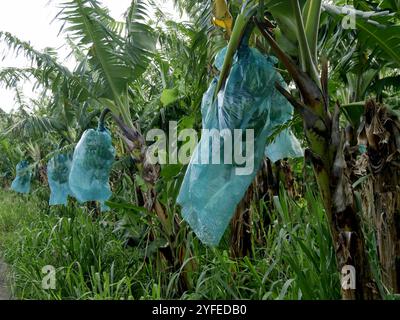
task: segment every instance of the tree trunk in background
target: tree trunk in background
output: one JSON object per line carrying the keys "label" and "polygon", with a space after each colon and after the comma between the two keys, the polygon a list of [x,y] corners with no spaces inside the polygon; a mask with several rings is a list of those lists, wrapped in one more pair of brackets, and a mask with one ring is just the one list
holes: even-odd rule
{"label": "tree trunk in background", "polygon": [[[351,174],[352,168],[347,161],[351,156],[351,150],[345,146],[344,132],[341,132],[335,158],[329,176],[329,181],[331,197],[331,206],[326,208],[329,223],[334,245],[339,272],[343,275],[348,272],[347,267],[354,267],[355,273],[355,287],[346,286],[346,278],[341,279],[342,298],[346,300],[374,300],[380,298],[371,270],[362,226],[362,222],[357,209],[351,181]],[[318,170],[318,166],[314,165],[314,170]],[[334,134],[335,129],[331,130]]]}
{"label": "tree trunk in background", "polygon": [[273,172],[272,164],[268,159],[264,159],[263,163],[260,170],[241,201],[238,205],[234,216],[231,222],[230,254],[233,259],[251,255],[252,251],[252,223],[253,209],[251,206],[252,202],[257,199],[259,200],[263,199],[268,203],[270,203],[274,195],[276,195],[278,191],[276,177]]}
{"label": "tree trunk in background", "polygon": [[382,280],[385,287],[392,293],[399,293],[400,283],[400,179],[399,171],[400,165],[400,120],[385,107],[370,101],[366,105],[365,115],[361,125],[359,138],[361,143],[367,144],[367,152],[360,161],[360,167],[364,167],[368,175],[361,192],[363,209],[366,219],[372,226],[376,234],[377,247],[381,269]]}
{"label": "tree trunk in background", "polygon": [[253,197],[254,189],[258,187],[254,185],[257,183],[253,181],[253,184],[251,184],[244,197],[238,205],[234,216],[231,222],[231,233],[230,254],[232,259],[241,258],[247,256],[251,256],[252,252],[252,210],[251,205]]}
{"label": "tree trunk in background", "polygon": [[287,192],[290,197],[294,199],[295,198],[299,195],[296,186],[296,182],[295,180],[293,171],[288,161],[286,160],[281,160],[275,163],[277,169],[279,182],[283,185],[284,188]]}
{"label": "tree trunk in background", "polygon": [[261,216],[258,223],[263,225],[254,225],[253,217],[255,213],[253,212],[255,208],[252,207],[252,203],[257,204],[262,200],[266,203],[268,207],[272,206],[274,196],[279,194],[281,184],[292,198],[296,195],[293,173],[288,161],[283,160],[279,161],[274,164],[267,158],[264,160],[261,168],[253,182],[248,189],[244,197],[238,205],[234,216],[231,222],[231,229],[230,252],[232,258],[240,258],[252,255],[252,245],[253,241],[257,241],[257,243],[262,245],[264,242],[264,237],[263,233],[257,230],[255,236],[253,233],[254,229],[266,229],[270,223],[270,218],[268,214]]}
{"label": "tree trunk in background", "polygon": [[[197,267],[191,258],[193,253],[181,244],[186,242],[178,237],[179,231],[180,219],[175,212],[168,212],[167,208],[159,201],[156,186],[157,182],[160,177],[160,166],[149,163],[146,156],[147,146],[144,137],[137,128],[126,125],[121,118],[113,115],[113,117],[121,131],[121,135],[133,160],[135,161],[136,171],[132,179],[136,181],[139,177],[146,186],[140,186],[137,191],[140,195],[144,208],[156,215],[160,223],[162,232],[156,231],[152,235],[153,239],[162,238],[167,241],[167,245],[158,249],[158,253],[164,258],[169,268],[179,273],[179,282],[178,286],[181,294],[190,289],[192,285],[188,275]],[[187,263],[187,259],[191,260]]]}
{"label": "tree trunk in background", "polygon": [[38,166],[38,170],[39,180],[40,184],[46,186],[48,185],[47,168],[47,166],[41,164]]}

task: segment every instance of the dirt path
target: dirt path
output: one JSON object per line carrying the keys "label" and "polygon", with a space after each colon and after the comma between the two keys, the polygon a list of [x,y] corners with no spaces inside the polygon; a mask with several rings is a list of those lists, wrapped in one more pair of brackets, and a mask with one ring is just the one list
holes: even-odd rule
{"label": "dirt path", "polygon": [[10,300],[10,295],[7,284],[6,275],[6,266],[4,262],[0,259],[0,300]]}

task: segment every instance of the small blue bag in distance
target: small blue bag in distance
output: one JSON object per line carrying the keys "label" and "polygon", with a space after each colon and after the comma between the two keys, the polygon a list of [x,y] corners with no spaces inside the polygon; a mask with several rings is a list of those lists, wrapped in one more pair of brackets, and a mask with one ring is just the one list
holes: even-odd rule
{"label": "small blue bag in distance", "polygon": [[72,161],[72,154],[59,154],[48,161],[47,169],[49,186],[51,191],[49,205],[67,205],[69,195],[72,195],[69,185],[69,177],[71,169]]}
{"label": "small blue bag in distance", "polygon": [[30,192],[31,182],[32,172],[30,168],[29,169],[29,165],[28,161],[24,160],[20,162],[19,162],[16,167],[16,177],[13,181],[11,187],[12,190],[19,193],[26,194]]}

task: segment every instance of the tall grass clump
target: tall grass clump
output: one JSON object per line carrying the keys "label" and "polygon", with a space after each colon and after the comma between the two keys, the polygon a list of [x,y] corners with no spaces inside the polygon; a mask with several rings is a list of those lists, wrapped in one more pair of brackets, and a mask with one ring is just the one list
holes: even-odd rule
{"label": "tall grass clump", "polygon": [[[96,220],[89,213],[82,209],[74,207],[53,209],[50,214],[44,214],[37,210],[37,204],[31,198],[28,205],[22,198],[7,194],[2,194],[3,199],[0,209],[0,228],[2,236],[2,249],[5,261],[11,266],[14,296],[21,299],[127,299],[138,298],[142,295],[141,286],[136,284],[140,279],[140,274],[133,277],[138,260],[138,255],[135,250],[125,248],[123,243],[114,232],[112,220],[105,217]],[[42,281],[46,274],[41,271],[46,266],[53,266],[56,271],[56,288],[52,290],[45,290],[42,286]]]}
{"label": "tall grass clump", "polygon": [[253,204],[253,215],[269,215],[272,222],[265,231],[264,237],[265,241],[263,246],[256,245],[252,256],[241,259],[232,259],[229,254],[227,248],[209,249],[200,250],[196,255],[199,267],[195,276],[195,283],[193,291],[184,294],[182,298],[191,299],[272,299],[280,300],[287,299],[340,299],[339,280],[334,253],[328,227],[324,215],[322,204],[312,192],[308,191],[304,199],[295,203],[283,190],[279,196],[274,198],[274,209],[270,210],[263,201],[257,204]]}

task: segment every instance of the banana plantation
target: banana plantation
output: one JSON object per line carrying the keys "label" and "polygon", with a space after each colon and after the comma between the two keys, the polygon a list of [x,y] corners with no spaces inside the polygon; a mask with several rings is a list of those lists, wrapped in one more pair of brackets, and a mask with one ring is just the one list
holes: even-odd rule
{"label": "banana plantation", "polygon": [[162,1],[131,0],[120,19],[112,14],[105,0],[52,0],[57,12],[52,18],[60,26],[58,36],[68,50],[69,64],[62,60],[59,48],[39,48],[8,30],[0,30],[0,57],[6,61],[23,58],[29,62],[25,67],[7,66],[0,68],[0,89],[12,92],[15,105],[12,110],[0,100],[0,299],[69,300],[392,300],[400,299],[400,0],[170,0],[168,11]]}

